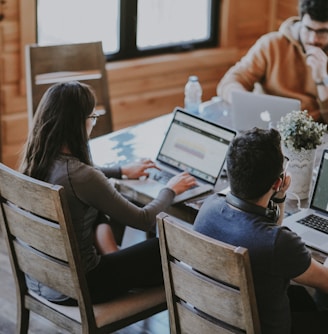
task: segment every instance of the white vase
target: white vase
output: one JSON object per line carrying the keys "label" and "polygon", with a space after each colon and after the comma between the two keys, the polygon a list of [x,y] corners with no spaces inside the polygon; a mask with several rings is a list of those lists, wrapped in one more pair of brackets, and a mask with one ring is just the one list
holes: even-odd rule
{"label": "white vase", "polygon": [[293,150],[283,147],[283,151],[285,155],[289,158],[290,162],[289,161],[288,171],[291,176],[291,184],[287,192],[287,197],[291,199],[297,199],[296,195],[301,199],[308,199],[312,183],[312,179],[314,162],[315,157],[316,149],[308,150],[303,149],[300,151]]}

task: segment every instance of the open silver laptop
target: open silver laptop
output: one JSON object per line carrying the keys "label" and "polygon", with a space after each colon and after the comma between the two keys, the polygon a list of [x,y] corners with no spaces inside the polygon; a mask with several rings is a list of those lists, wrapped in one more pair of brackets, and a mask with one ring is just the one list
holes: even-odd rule
{"label": "open silver laptop", "polygon": [[231,115],[233,128],[239,131],[246,130],[256,127],[264,129],[268,129],[271,123],[275,123],[280,120],[281,117],[294,110],[300,110],[301,106],[300,101],[296,99],[257,93],[240,91],[233,91],[232,94]]}
{"label": "open silver laptop", "polygon": [[[309,208],[300,211],[284,219],[283,225],[288,227],[299,235],[307,245],[324,252],[328,254],[328,148],[323,151],[320,165],[311,197]],[[314,220],[318,220],[318,217],[320,221],[316,223]]]}
{"label": "open silver laptop", "polygon": [[237,132],[188,113],[181,108],[176,108],[171,122],[156,158],[156,163],[162,170],[152,169],[151,168],[149,178],[141,180],[119,180],[119,187],[124,189],[124,192],[133,196],[133,192],[144,195],[149,199],[155,198],[171,177],[183,171],[187,171],[197,179],[198,186],[194,187],[175,197],[174,203],[180,202],[213,190],[223,168],[229,144]]}

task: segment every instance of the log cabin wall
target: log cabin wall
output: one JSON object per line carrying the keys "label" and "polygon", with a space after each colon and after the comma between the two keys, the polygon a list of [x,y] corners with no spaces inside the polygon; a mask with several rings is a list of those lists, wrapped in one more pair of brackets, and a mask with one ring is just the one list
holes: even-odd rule
{"label": "log cabin wall", "polygon": [[[284,19],[297,13],[297,0],[221,0],[221,8],[220,13],[221,21],[220,38],[221,44],[218,48],[187,52],[180,54],[171,54],[130,60],[110,62],[107,64],[109,85],[109,90],[115,130],[172,111],[176,105],[183,105],[183,89],[188,76],[192,74],[198,75],[203,88],[203,99],[207,100],[216,94],[216,85],[228,68],[243,55],[259,36],[271,30],[275,30]],[[0,134],[1,142],[0,161],[13,168],[17,167],[19,154],[26,140],[28,130],[25,85],[24,48],[26,44],[35,42],[35,0],[7,0],[2,7],[4,18],[0,23]]]}

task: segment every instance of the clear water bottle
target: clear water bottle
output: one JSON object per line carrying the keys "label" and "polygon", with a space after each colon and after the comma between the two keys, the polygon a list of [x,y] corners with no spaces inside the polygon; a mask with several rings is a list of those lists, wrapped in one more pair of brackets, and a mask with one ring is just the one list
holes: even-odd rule
{"label": "clear water bottle", "polygon": [[191,113],[198,113],[199,109],[199,105],[201,104],[202,93],[202,89],[197,76],[190,76],[187,83],[186,82],[184,93],[185,94],[184,105],[186,110]]}

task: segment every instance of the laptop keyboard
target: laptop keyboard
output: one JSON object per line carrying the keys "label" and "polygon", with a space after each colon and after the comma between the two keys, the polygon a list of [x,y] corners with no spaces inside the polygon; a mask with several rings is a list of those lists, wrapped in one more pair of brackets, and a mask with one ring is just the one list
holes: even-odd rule
{"label": "laptop keyboard", "polygon": [[[155,180],[162,184],[166,185],[167,183],[175,174],[165,170],[159,170],[155,169],[155,170],[150,172],[149,177],[150,177]],[[198,184],[197,184],[193,186],[188,189],[193,189],[199,186]]]}
{"label": "laptop keyboard", "polygon": [[167,183],[174,175],[174,174],[164,170],[157,170],[153,172],[152,172],[150,176],[155,180],[163,184],[167,184]]}
{"label": "laptop keyboard", "polygon": [[322,232],[328,234],[328,219],[323,218],[313,214],[309,215],[302,219],[297,221],[297,222],[310,227],[317,230]]}

